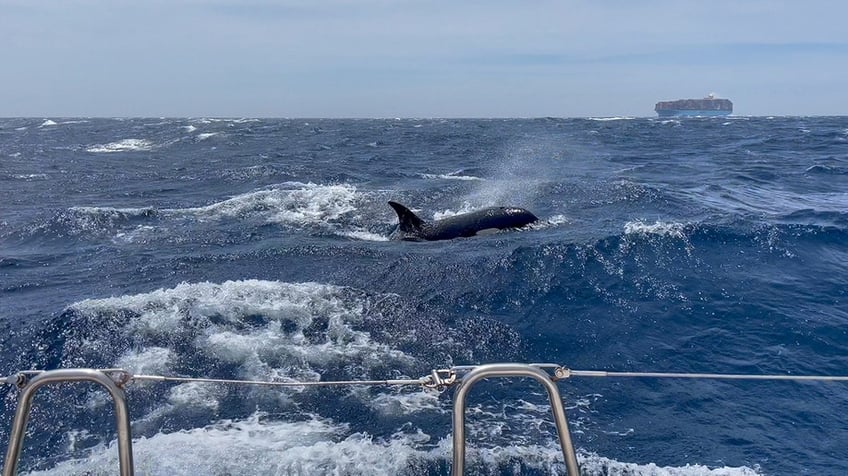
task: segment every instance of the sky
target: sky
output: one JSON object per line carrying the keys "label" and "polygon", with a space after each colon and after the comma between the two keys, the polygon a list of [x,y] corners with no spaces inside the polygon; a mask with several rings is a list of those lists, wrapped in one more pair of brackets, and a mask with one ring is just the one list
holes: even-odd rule
{"label": "sky", "polygon": [[736,115],[848,115],[848,2],[841,0],[429,0],[0,0],[0,117],[453,117],[582,117],[617,116],[652,117],[656,101],[703,97],[710,93],[733,100]]}

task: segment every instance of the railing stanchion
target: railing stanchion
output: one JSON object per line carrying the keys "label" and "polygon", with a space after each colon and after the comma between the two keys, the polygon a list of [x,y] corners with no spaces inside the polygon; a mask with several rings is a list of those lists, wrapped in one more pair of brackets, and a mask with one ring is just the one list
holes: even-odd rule
{"label": "railing stanchion", "polygon": [[475,367],[464,375],[454,395],[454,399],[452,419],[453,439],[453,463],[451,471],[452,476],[461,476],[464,470],[465,460],[465,412],[467,395],[473,385],[479,381],[491,377],[531,377],[538,381],[547,390],[567,471],[568,476],[578,476],[580,473],[575,451],[572,443],[565,413],[556,384],[548,373],[535,366],[524,364],[490,364]]}
{"label": "railing stanchion", "polygon": [[12,426],[2,476],[12,476],[16,474],[33,398],[35,393],[40,387],[51,383],[87,381],[97,383],[106,388],[114,401],[117,432],[120,472],[120,476],[134,476],[133,464],[132,443],[128,408],[124,392],[111,377],[101,371],[90,369],[62,369],[41,372],[37,374],[24,384],[20,393],[15,415]]}

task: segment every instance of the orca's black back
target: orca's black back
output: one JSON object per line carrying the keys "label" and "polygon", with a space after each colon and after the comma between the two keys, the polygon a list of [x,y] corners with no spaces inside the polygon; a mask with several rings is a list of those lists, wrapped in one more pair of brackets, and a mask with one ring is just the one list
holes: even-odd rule
{"label": "orca's black back", "polygon": [[429,240],[439,240],[473,236],[482,230],[516,228],[535,222],[539,219],[530,212],[521,208],[507,207],[491,207],[464,214],[458,215],[426,224],[422,230],[422,238]]}

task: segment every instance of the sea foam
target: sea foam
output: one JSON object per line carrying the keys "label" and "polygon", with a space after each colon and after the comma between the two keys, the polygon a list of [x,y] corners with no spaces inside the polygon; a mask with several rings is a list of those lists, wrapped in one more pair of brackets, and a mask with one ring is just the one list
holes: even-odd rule
{"label": "sea foam", "polygon": [[189,214],[208,219],[231,217],[241,217],[258,214],[264,216],[268,222],[288,224],[298,224],[321,223],[337,219],[350,212],[356,210],[356,202],[360,199],[355,186],[344,184],[330,185],[290,182],[274,188],[246,193],[202,207],[165,210],[170,213]]}
{"label": "sea foam", "polygon": [[[431,443],[431,435],[418,431],[397,432],[390,438],[375,438],[366,433],[352,432],[346,425],[313,416],[303,421],[293,422],[275,421],[258,412],[246,420],[223,420],[205,427],[169,433],[159,433],[152,437],[136,439],[133,443],[136,474],[176,476],[202,474],[276,475],[283,474],[314,475],[337,474],[401,475],[430,474],[450,465],[451,441],[447,437]],[[470,474],[522,474],[522,468],[554,475],[566,473],[560,448],[553,442],[547,445],[514,446],[483,448],[470,445],[466,452],[466,468]],[[675,467],[621,462],[582,452],[577,454],[582,474],[595,475],[670,476],[754,476],[760,474],[757,468],[739,467],[711,468],[698,464]],[[91,450],[88,457],[63,461],[49,470],[30,472],[31,476],[114,474],[118,466],[116,444],[100,445]]]}
{"label": "sea foam", "polygon": [[624,223],[624,234],[631,235],[639,234],[664,236],[684,239],[686,236],[686,225],[681,223],[656,221],[652,224],[639,220]]}
{"label": "sea foam", "polygon": [[456,171],[451,173],[439,174],[421,174],[422,178],[429,179],[455,180],[464,181],[479,181],[484,179],[475,176],[467,175],[460,175],[462,171]]}
{"label": "sea foam", "polygon": [[[80,316],[97,321],[123,319],[128,321],[117,328],[105,327],[79,343],[78,352],[71,356],[75,365],[112,364],[119,362],[132,371],[154,369],[167,372],[178,363],[201,356],[214,362],[236,366],[243,378],[316,379],[316,371],[344,363],[351,377],[369,377],[371,369],[392,361],[401,367],[413,361],[410,357],[386,344],[373,341],[367,332],[354,329],[363,318],[362,309],[366,296],[345,288],[315,283],[287,283],[274,281],[244,280],[220,283],[184,283],[170,289],[161,289],[148,293],[82,301],[69,307]],[[113,342],[130,338],[134,344],[132,348],[120,349]]]}
{"label": "sea foam", "polygon": [[153,143],[146,139],[141,139],[130,138],[105,144],[97,144],[87,148],[86,151],[93,153],[110,153],[121,152],[144,151],[149,151],[153,149]]}

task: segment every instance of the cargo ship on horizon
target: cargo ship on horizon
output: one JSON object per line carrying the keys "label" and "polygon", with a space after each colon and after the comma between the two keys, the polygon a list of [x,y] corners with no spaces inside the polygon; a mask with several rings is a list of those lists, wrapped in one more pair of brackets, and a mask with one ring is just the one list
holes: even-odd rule
{"label": "cargo ship on horizon", "polygon": [[730,100],[716,98],[714,94],[710,94],[702,99],[683,99],[672,101],[663,101],[656,103],[655,110],[659,117],[688,117],[711,116],[725,116],[731,114],[733,110],[733,105]]}

